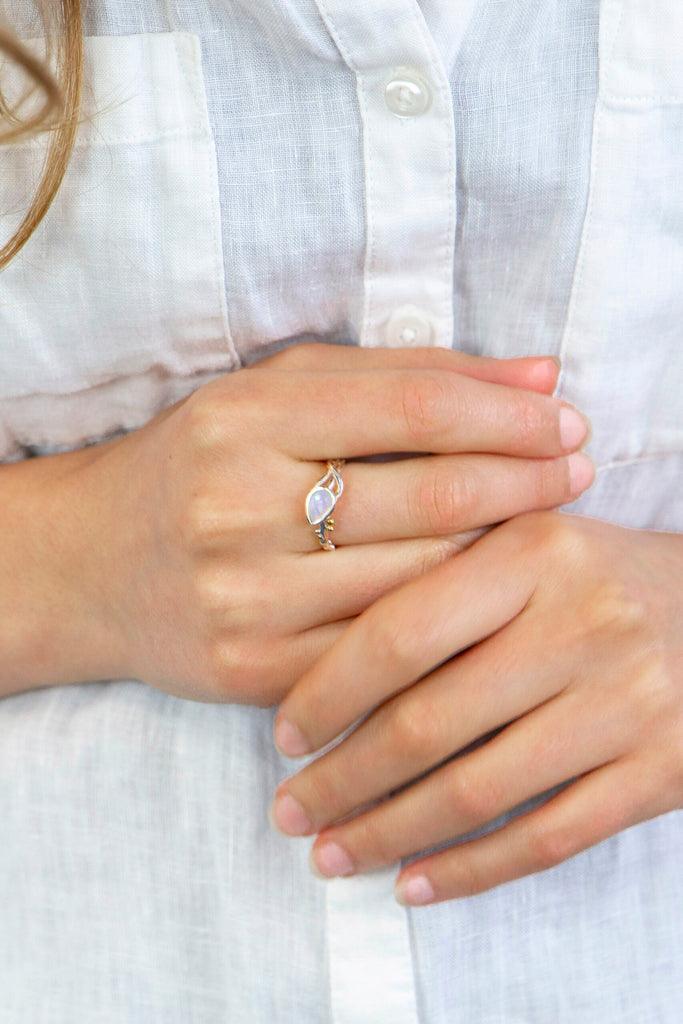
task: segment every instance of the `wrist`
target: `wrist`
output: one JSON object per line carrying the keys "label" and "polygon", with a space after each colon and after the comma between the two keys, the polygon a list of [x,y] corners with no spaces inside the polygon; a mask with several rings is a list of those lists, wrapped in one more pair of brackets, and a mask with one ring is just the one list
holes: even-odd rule
{"label": "wrist", "polygon": [[115,624],[106,612],[106,594],[111,582],[105,579],[103,535],[107,510],[97,493],[95,468],[103,455],[99,448],[88,448],[77,452],[31,460],[0,469],[0,668],[0,695],[5,695],[38,687],[113,677],[121,660]]}

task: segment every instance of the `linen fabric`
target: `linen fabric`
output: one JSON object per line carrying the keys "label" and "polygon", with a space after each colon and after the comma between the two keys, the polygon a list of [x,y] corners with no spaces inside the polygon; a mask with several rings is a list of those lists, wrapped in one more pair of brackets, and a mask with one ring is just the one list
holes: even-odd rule
{"label": "linen fabric", "polygon": [[[368,346],[434,344],[492,355],[561,354],[561,393],[592,417],[598,480],[572,510],[639,528],[682,530],[683,204],[683,17],[673,0],[374,0],[370,5],[331,0],[104,0],[86,6],[87,112],[62,192],[35,237],[0,279],[0,458],[8,460],[81,446],[134,428],[205,381],[302,339]],[[618,835],[562,866],[473,898],[405,913],[392,899],[394,871],[324,884],[309,875],[307,841],[288,841],[270,831],[266,811],[275,787],[292,769],[273,749],[271,711],[184,703],[134,681],[105,681],[22,694],[0,703],[0,1024],[223,1024],[596,1024],[677,1024],[683,1010],[683,893],[680,877],[683,819],[676,812]],[[0,149],[0,226],[10,233],[41,153],[38,142]],[[6,17],[30,40],[37,34],[28,0],[9,0]],[[393,105],[408,102],[401,81],[426,109],[398,117]]]}

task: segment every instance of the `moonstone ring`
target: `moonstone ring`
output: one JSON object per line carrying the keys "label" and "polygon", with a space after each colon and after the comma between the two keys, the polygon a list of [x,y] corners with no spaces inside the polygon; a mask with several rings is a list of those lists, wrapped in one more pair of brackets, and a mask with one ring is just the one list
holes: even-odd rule
{"label": "moonstone ring", "polygon": [[344,463],[344,459],[328,461],[326,474],[320,479],[307,495],[305,507],[307,520],[312,527],[323,549],[329,551],[335,550],[335,546],[326,533],[334,531],[334,521],[331,516],[343,491],[344,485],[339,470]]}

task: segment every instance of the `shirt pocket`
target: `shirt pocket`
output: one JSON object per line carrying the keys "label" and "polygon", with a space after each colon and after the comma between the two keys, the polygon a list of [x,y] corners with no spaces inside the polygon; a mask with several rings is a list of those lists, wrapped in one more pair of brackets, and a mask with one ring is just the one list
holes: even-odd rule
{"label": "shirt pocket", "polygon": [[[238,362],[230,336],[226,304],[216,154],[206,106],[198,38],[185,32],[117,37],[95,37],[86,39],[86,93],[83,118],[66,178],[50,211],[29,243],[0,278],[0,456],[18,456],[25,447],[47,450],[72,447],[140,425],[164,405],[187,393],[208,377],[234,368]],[[40,138],[8,147],[0,153],[0,209],[9,210],[23,198],[40,162]]]}
{"label": "shirt pocket", "polygon": [[683,452],[683,144],[683,5],[662,0],[602,0],[600,32],[600,84],[594,124],[590,192],[563,345],[563,395],[587,411],[595,426],[592,452],[600,465]]}

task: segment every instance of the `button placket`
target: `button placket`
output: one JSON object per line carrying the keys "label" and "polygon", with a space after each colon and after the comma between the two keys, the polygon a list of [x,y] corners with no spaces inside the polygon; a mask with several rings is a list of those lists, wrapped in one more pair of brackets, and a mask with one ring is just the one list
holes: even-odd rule
{"label": "button placket", "polygon": [[[416,0],[378,0],[369,8],[336,0],[315,0],[346,64],[355,72],[364,137],[367,237],[363,321],[359,326],[360,344],[369,347],[437,345],[451,347],[453,327],[453,265],[455,242],[455,133],[450,86],[441,60]],[[407,304],[421,320],[420,325],[400,324]]]}
{"label": "button placket", "polygon": [[[438,53],[416,0],[373,0],[373,4],[351,3],[347,0],[316,0],[317,6],[347,66],[355,73],[363,133],[367,229],[363,321],[358,326],[362,346],[387,346],[391,318],[398,332],[397,344],[412,345],[429,335],[432,343],[450,347],[453,327],[452,303],[455,232],[455,132],[450,87]],[[396,868],[326,884],[331,1006],[333,1024],[417,1024],[418,1018],[408,918],[392,897]],[[406,305],[410,305],[412,319],[406,317]]]}

